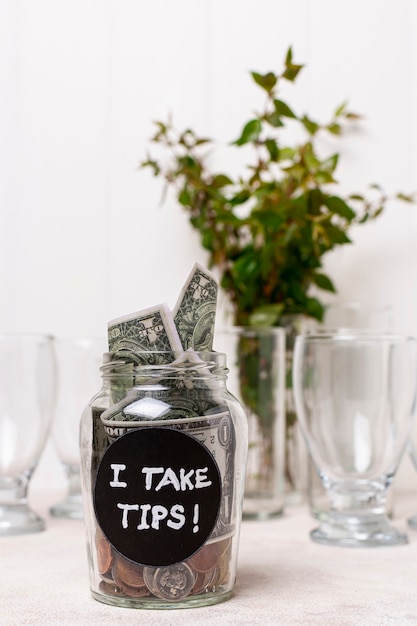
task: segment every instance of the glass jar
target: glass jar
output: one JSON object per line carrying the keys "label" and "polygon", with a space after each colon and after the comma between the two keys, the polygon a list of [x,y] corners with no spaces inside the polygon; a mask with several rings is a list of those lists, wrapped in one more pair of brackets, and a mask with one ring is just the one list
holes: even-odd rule
{"label": "glass jar", "polygon": [[80,436],[84,511],[87,540],[91,593],[96,600],[117,606],[143,608],[183,608],[217,603],[231,597],[235,581],[247,447],[247,424],[244,409],[226,388],[227,371],[225,354],[187,352],[175,362],[166,364],[163,353],[136,355],[136,362],[119,361],[106,354],[102,366],[103,388],[90,402],[82,417]]}

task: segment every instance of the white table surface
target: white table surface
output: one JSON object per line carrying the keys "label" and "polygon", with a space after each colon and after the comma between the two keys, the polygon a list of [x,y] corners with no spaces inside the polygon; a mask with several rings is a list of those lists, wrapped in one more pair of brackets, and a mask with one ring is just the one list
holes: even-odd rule
{"label": "white table surface", "polygon": [[143,624],[151,625],[244,625],[295,624],[328,626],[417,625],[417,532],[407,528],[406,519],[417,512],[417,494],[396,495],[394,523],[409,534],[409,543],[403,546],[360,549],[336,548],[314,544],[309,537],[309,532],[316,524],[305,506],[287,507],[284,517],[270,521],[244,522],[242,526],[237,583],[233,597],[224,603],[198,609],[155,611],[116,608],[98,602],[90,597],[83,522],[51,518],[48,513],[49,506],[57,501],[58,494],[41,491],[31,494],[31,503],[38,512],[46,517],[47,530],[36,534],[0,538],[0,626],[42,625],[57,624],[92,626]]}

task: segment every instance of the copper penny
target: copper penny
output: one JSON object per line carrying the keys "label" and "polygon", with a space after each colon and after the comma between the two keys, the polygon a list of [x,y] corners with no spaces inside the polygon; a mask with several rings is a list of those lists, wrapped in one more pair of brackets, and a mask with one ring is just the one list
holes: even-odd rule
{"label": "copper penny", "polygon": [[114,561],[112,571],[113,577],[116,584],[123,588],[123,587],[134,588],[136,589],[145,587],[145,583],[143,575],[143,566],[128,560],[120,556],[117,556]]}
{"label": "copper penny", "polygon": [[206,544],[196,553],[190,558],[187,562],[194,571],[204,573],[209,571],[216,567],[222,555],[227,550],[229,543],[229,538],[221,541]]}
{"label": "copper penny", "polygon": [[105,537],[101,535],[96,538],[97,561],[99,573],[102,575],[106,574],[110,569],[113,561],[111,545],[105,538]]}
{"label": "copper penny", "polygon": [[230,579],[230,555],[227,550],[221,557],[217,566],[213,571],[213,577],[208,586],[208,591],[214,592],[217,591],[220,585],[224,585],[228,583]]}
{"label": "copper penny", "polygon": [[226,551],[221,557],[218,567],[219,573],[218,584],[223,585],[228,583],[230,579],[230,554]]}
{"label": "copper penny", "polygon": [[118,587],[113,583],[102,580],[99,585],[99,591],[107,595],[118,596],[120,596],[122,593],[119,587]]}
{"label": "copper penny", "polygon": [[134,598],[149,596],[151,595],[149,590],[148,590],[146,586],[140,587],[131,587],[127,585],[123,585],[120,589],[121,593],[126,596]]}

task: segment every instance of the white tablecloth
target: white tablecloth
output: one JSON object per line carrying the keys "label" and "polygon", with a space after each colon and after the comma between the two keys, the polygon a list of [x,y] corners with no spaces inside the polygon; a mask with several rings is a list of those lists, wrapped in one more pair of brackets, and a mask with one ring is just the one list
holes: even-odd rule
{"label": "white tablecloth", "polygon": [[55,519],[48,515],[48,507],[56,501],[57,493],[40,492],[31,494],[31,503],[37,511],[47,518],[47,530],[36,534],[0,538],[0,626],[70,625],[99,626],[120,624],[173,625],[283,625],[290,624],[342,626],[399,625],[417,624],[417,532],[407,528],[406,518],[417,513],[417,494],[396,496],[394,524],[408,532],[409,544],[401,546],[384,548],[353,549],[323,546],[313,543],[308,533],[316,524],[305,506],[287,507],[284,517],[272,521],[244,522],[242,528],[237,582],[233,598],[219,605],[196,609],[159,611],[123,609],[102,604],[90,598],[83,522]]}

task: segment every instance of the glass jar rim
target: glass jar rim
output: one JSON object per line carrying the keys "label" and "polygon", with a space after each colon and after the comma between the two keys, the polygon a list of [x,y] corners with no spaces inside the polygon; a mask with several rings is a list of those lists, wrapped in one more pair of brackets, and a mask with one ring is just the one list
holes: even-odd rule
{"label": "glass jar rim", "polygon": [[[127,353],[125,358],[113,358],[115,353],[107,352],[103,354],[103,363],[100,369],[103,377],[124,377],[128,375],[134,376],[140,374],[159,375],[162,371],[165,376],[174,375],[180,372],[190,374],[195,371],[197,375],[209,374],[212,375],[225,375],[229,372],[226,366],[226,354],[222,352],[210,351],[185,351],[180,356],[176,356],[172,351],[134,351],[131,355],[144,361],[140,363],[136,363],[128,358]],[[154,357],[167,357],[170,359],[165,362],[156,363],[148,362]]]}

